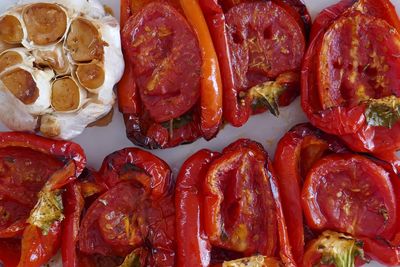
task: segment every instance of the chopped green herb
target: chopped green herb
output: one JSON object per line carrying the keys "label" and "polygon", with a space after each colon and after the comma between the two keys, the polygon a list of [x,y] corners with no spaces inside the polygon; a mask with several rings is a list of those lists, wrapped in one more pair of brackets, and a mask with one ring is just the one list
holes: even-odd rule
{"label": "chopped green herb", "polygon": [[381,126],[389,128],[392,128],[395,123],[400,119],[400,99],[394,96],[390,96],[380,99],[374,99],[367,102],[368,105],[365,114],[367,121],[368,125],[375,126]]}
{"label": "chopped green herb", "polygon": [[57,190],[55,191],[43,191],[39,192],[39,197],[38,201],[36,205],[31,212],[30,216],[28,219],[28,223],[36,226],[42,229],[44,235],[47,235],[50,229],[54,222],[58,221],[62,221],[64,218],[63,211],[63,207],[61,194],[61,190]]}

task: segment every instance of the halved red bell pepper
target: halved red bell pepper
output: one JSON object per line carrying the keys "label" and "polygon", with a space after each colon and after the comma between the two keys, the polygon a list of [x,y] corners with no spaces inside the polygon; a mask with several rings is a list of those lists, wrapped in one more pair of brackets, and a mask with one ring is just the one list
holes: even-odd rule
{"label": "halved red bell pepper", "polygon": [[82,253],[87,256],[79,256],[81,262],[89,265],[99,259],[109,261],[108,266],[119,266],[124,260],[127,267],[138,260],[147,266],[174,266],[175,258],[175,231],[174,224],[175,218],[173,200],[171,192],[173,180],[171,170],[165,162],[148,152],[135,148],[128,148],[115,152],[105,158],[100,170],[97,174],[96,183],[107,190],[95,199],[84,214],[80,227],[79,238],[79,249],[78,254]]}
{"label": "halved red bell pepper", "polygon": [[279,198],[279,192],[273,169],[264,150],[260,144],[246,139],[241,139],[226,147],[221,154],[212,152],[208,150],[201,150],[189,158],[183,165],[178,176],[175,192],[176,223],[178,243],[177,254],[178,258],[177,266],[215,266],[221,262],[259,254],[270,257],[284,257],[287,237],[285,224]]}
{"label": "halved red bell pepper", "polygon": [[[396,264],[394,255],[398,252],[397,247],[399,243],[400,227],[397,219],[400,213],[397,206],[400,196],[400,190],[398,178],[387,164],[373,158],[350,153],[344,144],[335,137],[324,133],[308,124],[300,124],[293,128],[279,141],[275,155],[274,164],[279,178],[278,182],[280,186],[284,213],[287,218],[291,218],[287,222],[289,241],[288,249],[292,258],[297,265],[310,266],[317,264],[333,264],[343,260],[348,264],[357,264],[357,257],[361,260],[365,260],[369,257],[386,264]],[[323,231],[328,231],[317,237]]]}
{"label": "halved red bell pepper", "polygon": [[[243,125],[248,119],[251,114],[262,112],[268,108],[277,115],[276,101],[281,105],[289,105],[299,93],[299,76],[300,62],[304,52],[305,40],[304,26],[309,27],[311,19],[303,3],[297,0],[291,1],[271,1],[274,3],[255,4],[250,1],[229,1],[201,0],[199,2],[207,22],[217,52],[222,74],[224,90],[224,117],[228,122],[237,127]],[[256,52],[260,50],[268,50],[268,40],[274,40],[275,26],[280,24],[279,17],[284,17],[285,22],[291,25],[288,32],[283,29],[279,31],[294,35],[284,40],[296,40],[294,44],[287,45],[294,51],[289,63],[286,58],[275,59],[275,63],[268,60],[273,53],[276,57],[282,55],[275,51],[264,51],[264,60],[262,56],[256,57]],[[273,14],[278,14],[273,16],[277,20],[272,22],[264,18],[269,11]],[[281,67],[276,62],[285,62],[287,70],[278,71]],[[258,18],[254,10],[262,10],[264,19]],[[244,25],[249,25],[257,20],[261,20],[250,26],[248,30],[240,29]],[[269,71],[261,66],[272,64]],[[243,74],[241,69],[247,69],[247,73]],[[292,62],[298,58],[296,65]],[[264,20],[266,25],[260,26]],[[241,47],[242,43],[250,43]],[[251,36],[251,32],[257,32]],[[273,43],[273,47],[278,46]],[[250,88],[255,88],[251,92]]]}
{"label": "halved red bell pepper", "polygon": [[[121,0],[121,23],[126,67],[124,75],[118,87],[119,105],[124,117],[128,137],[136,144],[142,146],[150,148],[159,148],[172,147],[181,144],[191,142],[202,136],[208,140],[216,135],[220,127],[222,116],[222,91],[221,78],[218,61],[208,29],[197,2],[193,1],[169,1],[153,4],[157,1],[139,1]],[[183,38],[182,40],[170,41],[173,49],[161,46],[152,47],[150,38],[140,32],[141,27],[150,29],[154,22],[152,13],[158,11],[174,14],[166,16],[160,26],[162,31],[156,39],[164,43],[164,37],[175,31],[184,31],[171,36],[176,39]],[[131,52],[137,47],[127,44],[132,41],[130,34],[140,35],[148,43],[144,45],[139,44],[141,51]],[[164,64],[162,69],[155,67],[141,59],[151,56],[156,49],[160,50],[160,57],[155,57],[151,62],[157,61],[157,65]],[[154,69],[150,74],[140,71],[148,67]],[[142,58],[145,48],[153,52]],[[135,65],[143,63],[145,67],[135,68]],[[170,68],[175,68],[175,72],[168,72]],[[142,17],[136,22],[135,17]],[[184,55],[181,59],[177,54]],[[192,12],[195,8],[199,12]],[[185,47],[180,45],[186,43]],[[178,53],[173,52],[178,49]]]}
{"label": "halved red bell pepper", "polygon": [[[61,188],[75,179],[82,171],[86,163],[86,158],[82,149],[79,145],[66,141],[58,141],[24,133],[7,133],[0,133],[0,171],[3,177],[11,177],[11,180],[4,179],[0,185],[0,209],[3,215],[0,220],[0,240],[5,243],[10,242],[14,243],[19,240],[21,248],[21,253],[0,254],[0,260],[7,266],[40,266],[46,263],[57,251],[60,245],[61,237],[61,222],[64,216],[61,200]],[[16,254],[20,254],[19,258],[15,258]]]}
{"label": "halved red bell pepper", "polygon": [[[340,136],[350,148],[356,151],[373,153],[377,156],[387,158],[386,153],[391,154],[400,147],[399,131],[400,127],[395,116],[395,111],[380,112],[386,108],[386,104],[392,101],[395,108],[399,94],[396,90],[398,86],[392,84],[398,81],[396,68],[400,67],[400,61],[392,60],[391,54],[396,54],[400,47],[391,46],[391,43],[397,43],[400,38],[399,29],[400,21],[392,4],[387,0],[374,1],[370,0],[342,0],[341,2],[326,9],[317,16],[311,31],[311,42],[305,57],[302,70],[302,107],[313,125],[327,132]],[[351,43],[356,44],[361,40],[357,34],[353,37],[346,37],[346,27],[359,21],[364,28],[360,30],[368,33],[363,40],[369,39],[373,42],[378,42],[384,38],[385,47],[392,50],[388,53],[376,51],[382,57],[382,61],[377,68],[361,59],[363,53],[373,55],[368,51],[372,46],[379,47],[377,43],[370,46],[366,46],[360,43],[361,48],[355,59],[358,74],[351,76],[352,64],[348,63],[347,54],[338,53],[339,57],[331,56],[321,50],[331,46],[336,46],[336,50],[341,52],[341,47]],[[380,77],[385,77],[384,87],[375,86],[373,90],[366,85],[364,77],[369,77],[371,84]],[[330,75],[338,87],[338,91],[328,84],[326,75]],[[337,78],[336,72],[341,69],[347,72]],[[325,62],[333,62],[332,68],[327,70]],[[330,36],[339,36],[329,45]],[[374,31],[380,34],[383,38],[375,38]],[[391,64],[390,68],[379,69],[386,64]],[[347,38],[353,38],[354,40],[343,41]],[[345,49],[350,52],[351,46]],[[328,55],[325,59],[323,55]]]}

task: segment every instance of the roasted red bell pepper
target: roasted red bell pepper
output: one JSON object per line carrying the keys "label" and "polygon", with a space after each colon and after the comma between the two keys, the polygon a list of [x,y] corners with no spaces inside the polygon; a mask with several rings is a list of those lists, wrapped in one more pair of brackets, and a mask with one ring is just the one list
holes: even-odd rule
{"label": "roasted red bell pepper", "polygon": [[[0,185],[0,209],[3,215],[0,219],[0,238],[2,244],[15,243],[18,239],[21,252],[17,253],[18,249],[14,253],[6,254],[0,254],[0,261],[7,266],[24,266],[28,267],[44,265],[59,249],[61,238],[61,222],[64,217],[61,197],[62,193],[61,188],[75,179],[82,171],[86,163],[86,159],[82,149],[79,145],[66,141],[56,141],[25,133],[0,133],[0,170],[2,178]],[[11,176],[11,180],[3,178]],[[17,259],[16,254],[21,254]]]}
{"label": "roasted red bell pepper", "polygon": [[176,184],[175,193],[176,223],[178,244],[177,253],[177,266],[213,266],[222,262],[259,254],[269,257],[278,257],[285,254],[286,229],[279,198],[279,192],[273,169],[264,150],[261,145],[253,141],[241,139],[225,148],[221,154],[205,150],[198,151],[184,163],[179,173]]}
{"label": "roasted red bell pepper", "polygon": [[175,229],[174,224],[175,218],[173,201],[171,189],[173,180],[171,170],[165,162],[148,152],[135,148],[128,148],[116,152],[106,157],[97,176],[96,183],[107,190],[95,199],[84,214],[80,227],[79,238],[79,252],[87,256],[79,257],[81,262],[89,266],[100,257],[104,261],[110,261],[107,266],[118,266],[124,261],[125,266],[130,266],[136,262],[140,262],[148,266],[174,266],[175,258]]}
{"label": "roasted red bell pepper", "polygon": [[390,265],[396,264],[394,255],[398,250],[400,231],[398,220],[400,213],[397,206],[400,199],[400,188],[398,179],[388,164],[374,158],[354,154],[336,137],[324,133],[307,124],[302,124],[293,128],[279,141],[275,155],[274,164],[279,178],[278,182],[281,189],[283,208],[286,218],[291,218],[287,222],[290,255],[297,265],[306,266],[313,266],[317,264],[337,264],[341,261],[352,266],[361,262],[371,258]]}
{"label": "roasted red bell pepper", "polygon": [[344,145],[334,137],[328,135],[307,124],[300,124],[293,128],[280,139],[275,152],[274,164],[277,174],[279,187],[282,188],[281,193],[284,215],[288,218],[287,223],[289,238],[289,242],[292,253],[291,257],[294,262],[301,264],[304,251],[305,240],[303,226],[303,216],[301,204],[301,191],[305,176],[314,163],[323,156],[329,153],[339,153],[347,151]]}
{"label": "roasted red bell pepper", "polygon": [[[266,3],[250,3],[253,1],[230,1],[200,0],[199,2],[207,22],[217,52],[222,74],[224,90],[224,118],[234,126],[241,126],[246,122],[251,114],[262,112],[268,108],[276,115],[278,114],[277,103],[281,105],[289,105],[298,94],[299,90],[299,73],[301,61],[305,47],[305,23],[309,27],[310,17],[302,1],[274,1]],[[275,31],[285,32],[289,38],[276,39]],[[281,18],[289,27],[278,30],[281,24]],[[275,20],[266,19],[268,12],[275,15],[269,16]],[[268,47],[280,47],[275,50]],[[284,43],[276,45],[275,41]],[[290,54],[290,59],[284,56]],[[291,51],[285,49],[290,46]],[[283,42],[294,42],[289,44]],[[256,10],[260,10],[258,14]]]}
{"label": "roasted red bell pepper", "polygon": [[[222,116],[222,92],[221,77],[217,58],[209,32],[197,2],[193,1],[168,1],[161,3],[154,1],[139,1],[121,0],[121,17],[122,37],[126,67],[124,75],[118,87],[119,105],[124,117],[128,136],[135,144],[150,148],[159,148],[172,147],[184,143],[191,142],[202,136],[208,140],[216,135],[220,127]],[[152,27],[158,34],[150,36],[145,33]],[[153,17],[166,16],[160,21],[156,22]],[[132,44],[138,39],[143,40],[138,43]],[[161,46],[154,46],[158,42],[162,42]]]}
{"label": "roasted red bell pepper", "polygon": [[[400,148],[399,125],[396,110],[398,103],[399,73],[400,59],[390,56],[400,52],[398,44],[400,38],[399,29],[400,21],[392,4],[387,0],[374,1],[370,0],[353,1],[349,0],[343,0],[337,4],[326,9],[317,16],[311,31],[311,42],[305,57],[302,70],[302,107],[312,124],[321,129],[332,134],[339,135],[350,148],[356,151],[373,153],[378,157],[389,158],[387,154],[392,155],[394,151]],[[362,26],[349,37],[348,28],[357,24]],[[353,49],[357,43],[360,48],[357,53],[349,54]],[[377,57],[381,58],[379,65],[372,64]],[[377,49],[377,47],[385,47],[384,51]],[[369,55],[366,59],[363,55]],[[329,48],[335,46],[334,50]]]}
{"label": "roasted red bell pepper", "polygon": [[78,267],[78,259],[76,250],[76,246],[78,241],[78,237],[81,214],[84,206],[84,200],[81,192],[80,187],[78,182],[74,182],[67,185],[65,193],[63,195],[63,201],[65,218],[62,223],[62,241],[61,248],[63,263],[63,267]]}

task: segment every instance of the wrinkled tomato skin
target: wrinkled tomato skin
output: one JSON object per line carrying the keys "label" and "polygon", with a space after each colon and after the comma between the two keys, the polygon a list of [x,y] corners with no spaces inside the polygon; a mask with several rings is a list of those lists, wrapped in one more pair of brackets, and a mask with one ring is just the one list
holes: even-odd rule
{"label": "wrinkled tomato skin", "polygon": [[[386,238],[390,238],[393,234],[395,223],[397,219],[396,208],[396,199],[394,193],[393,187],[390,181],[389,174],[382,168],[364,157],[350,154],[342,154],[340,155],[330,155],[323,158],[313,165],[306,178],[302,192],[302,204],[307,222],[312,229],[319,230],[333,229],[337,231],[347,233],[356,236],[362,236],[371,237],[380,236]],[[375,200],[373,203],[371,199]]]}
{"label": "wrinkled tomato skin", "polygon": [[[99,172],[101,179],[97,182],[104,184],[106,188],[111,188],[120,182],[132,179],[136,180],[156,198],[164,195],[170,191],[173,182],[171,171],[167,163],[155,156],[149,152],[136,148],[126,148],[115,152],[106,157],[103,162]],[[134,170],[131,173],[130,170]]]}
{"label": "wrinkled tomato skin", "polygon": [[300,124],[295,126],[281,138],[277,145],[274,161],[274,166],[277,173],[279,188],[284,188],[280,193],[285,217],[291,219],[286,222],[288,230],[290,248],[287,257],[297,264],[301,264],[303,256],[305,242],[307,241],[303,228],[303,216],[301,204],[301,190],[306,174],[315,162],[328,153],[341,153],[347,151],[346,147],[335,137],[325,134],[309,124]]}

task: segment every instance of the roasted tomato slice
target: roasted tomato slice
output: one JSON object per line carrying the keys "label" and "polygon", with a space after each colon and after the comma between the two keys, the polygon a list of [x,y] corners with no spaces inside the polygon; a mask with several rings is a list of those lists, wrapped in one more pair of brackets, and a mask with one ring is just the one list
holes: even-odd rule
{"label": "roasted tomato slice", "polygon": [[230,46],[232,61],[234,69],[234,78],[237,86],[244,90],[269,80],[275,79],[280,74],[289,71],[299,69],[304,51],[305,47],[304,37],[300,27],[294,18],[289,15],[286,10],[271,2],[259,2],[255,3],[242,3],[230,9],[226,15],[226,22],[228,30],[228,41]]}
{"label": "roasted tomato slice", "polygon": [[396,207],[396,199],[389,175],[385,170],[367,158],[357,155],[347,154],[335,155],[326,156],[313,165],[307,176],[302,192],[302,202],[308,225],[312,228],[317,230],[332,229],[357,236],[364,236],[373,238],[379,236],[388,238],[392,237],[397,218]]}
{"label": "roasted tomato slice", "polygon": [[353,107],[370,99],[380,99],[393,95],[400,96],[400,58],[393,56],[400,54],[400,35],[388,24],[383,20],[373,17],[361,14],[355,14],[350,16],[345,16],[337,20],[326,32],[321,45],[321,48],[318,53],[318,79],[319,83],[318,88],[322,108],[326,109],[339,106],[344,106]]}
{"label": "roasted tomato slice", "polygon": [[198,100],[200,93],[200,81],[201,57],[199,45],[195,34],[185,19],[179,12],[169,5],[158,2],[148,4],[134,16],[128,20],[122,32],[122,41],[127,58],[133,66],[133,71],[143,104],[149,112],[152,119],[157,122],[164,122],[179,117],[191,109]]}

